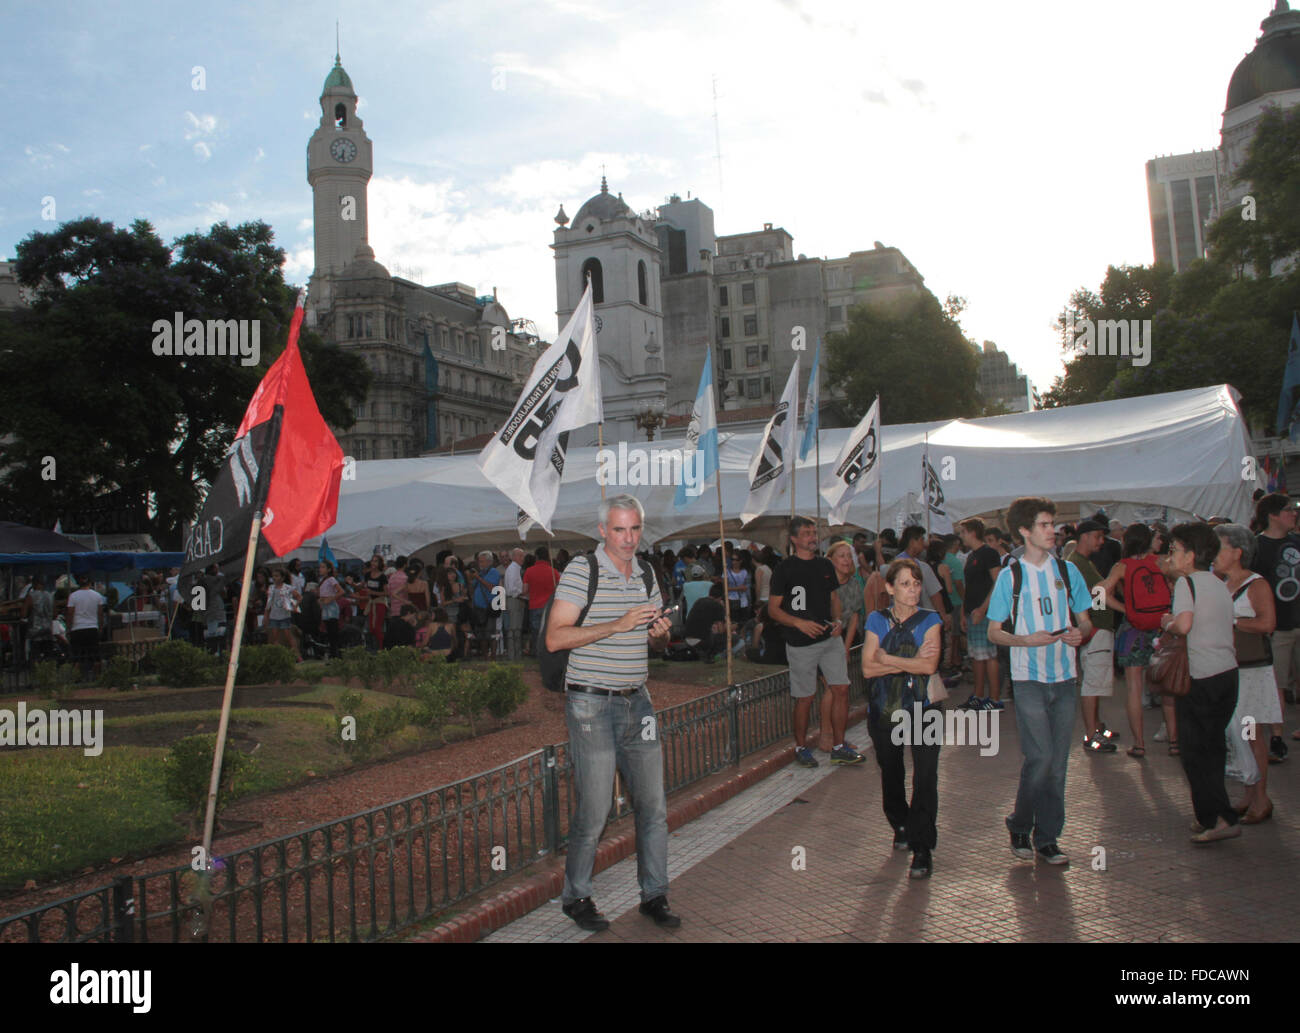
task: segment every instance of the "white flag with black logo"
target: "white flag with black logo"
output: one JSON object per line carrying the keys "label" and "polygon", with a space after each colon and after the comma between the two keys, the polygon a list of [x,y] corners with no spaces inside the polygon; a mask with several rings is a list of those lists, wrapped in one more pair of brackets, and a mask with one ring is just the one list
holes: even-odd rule
{"label": "white flag with black logo", "polygon": [[799,360],[797,355],[780,402],[767,424],[758,448],[750,463],[749,472],[750,487],[744,510],[740,517],[743,526],[766,511],[775,499],[784,493],[790,473],[791,464],[795,459],[795,445],[798,419],[799,377]]}
{"label": "white flag with black logo", "polygon": [[925,508],[927,532],[949,534],[953,532],[952,522],[947,511],[941,481],[929,460],[927,443],[923,451],[922,474],[923,479],[922,496],[922,504]]}
{"label": "white flag with black logo", "polygon": [[548,532],[558,499],[569,432],[603,420],[593,312],[592,289],[589,283],[576,310],[558,337],[537,362],[511,415],[482,451],[477,462],[485,477]]}
{"label": "white flag with black logo", "polygon": [[871,407],[847,439],[833,465],[820,484],[820,493],[830,507],[828,522],[831,526],[843,524],[851,502],[865,491],[876,486],[881,476],[880,401],[878,395]]}

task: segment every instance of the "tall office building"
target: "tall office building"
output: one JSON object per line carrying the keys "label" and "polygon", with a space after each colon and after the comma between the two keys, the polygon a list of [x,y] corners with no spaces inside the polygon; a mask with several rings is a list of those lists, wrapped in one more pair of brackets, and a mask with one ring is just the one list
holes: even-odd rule
{"label": "tall office building", "polygon": [[1221,159],[1220,151],[1212,150],[1150,159],[1146,164],[1149,205],[1155,260],[1180,270],[1205,253],[1204,233],[1216,208],[1216,187]]}
{"label": "tall office building", "polygon": [[984,341],[980,358],[978,374],[978,390],[981,397],[988,404],[1001,404],[1012,413],[1034,411],[1040,407],[1040,395],[1027,375],[1020,373],[1015,363],[991,341]]}

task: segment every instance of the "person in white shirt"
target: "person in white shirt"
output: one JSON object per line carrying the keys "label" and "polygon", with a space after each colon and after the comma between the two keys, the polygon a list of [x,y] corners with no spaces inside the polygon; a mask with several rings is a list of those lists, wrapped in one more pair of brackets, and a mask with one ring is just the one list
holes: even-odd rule
{"label": "person in white shirt", "polygon": [[99,647],[99,632],[106,603],[105,597],[90,587],[90,575],[84,573],[78,577],[79,588],[69,596],[66,611],[66,621],[73,661],[80,663],[83,678],[87,678],[98,665]]}
{"label": "person in white shirt", "polygon": [[506,595],[507,621],[504,631],[507,651],[507,659],[513,661],[521,660],[522,631],[527,604],[522,576],[525,554],[523,548],[516,548],[510,553],[511,561],[505,569],[504,582]]}

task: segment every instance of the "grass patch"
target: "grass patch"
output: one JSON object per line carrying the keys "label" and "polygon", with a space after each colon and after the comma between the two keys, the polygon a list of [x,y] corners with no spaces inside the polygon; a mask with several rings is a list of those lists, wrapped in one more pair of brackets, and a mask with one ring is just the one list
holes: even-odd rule
{"label": "grass patch", "polygon": [[178,806],[165,798],[162,787],[162,749],[120,747],[89,758],[79,748],[29,750],[0,753],[0,889],[20,889],[28,879],[43,881],[77,872],[87,866],[129,854],[144,852],[175,842],[184,831],[172,820]]}
{"label": "grass patch", "polygon": [[[722,688],[727,686],[727,671],[725,657],[712,664],[701,662],[675,662],[653,659],[649,661],[649,676],[652,692],[655,678],[677,683]],[[733,660],[733,679],[737,684],[779,673],[786,669],[781,666],[756,663],[736,656]]]}

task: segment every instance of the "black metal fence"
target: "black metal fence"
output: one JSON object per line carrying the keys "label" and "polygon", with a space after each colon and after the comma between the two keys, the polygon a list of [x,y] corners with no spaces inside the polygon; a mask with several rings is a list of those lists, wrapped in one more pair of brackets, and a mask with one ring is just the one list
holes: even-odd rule
{"label": "black metal fence", "polygon": [[[198,872],[187,866],[131,877],[0,920],[0,941],[51,942],[262,942],[369,941],[391,936],[528,867],[564,845],[575,802],[567,743],[547,747],[470,778],[216,858],[205,889]],[[792,736],[788,672],[784,670],[657,712],[667,792],[671,793],[739,764],[742,758]],[[864,699],[865,688],[855,654],[851,669],[850,699]],[[630,812],[631,801],[621,797],[611,809],[611,819]]]}

